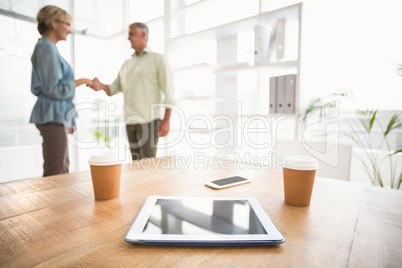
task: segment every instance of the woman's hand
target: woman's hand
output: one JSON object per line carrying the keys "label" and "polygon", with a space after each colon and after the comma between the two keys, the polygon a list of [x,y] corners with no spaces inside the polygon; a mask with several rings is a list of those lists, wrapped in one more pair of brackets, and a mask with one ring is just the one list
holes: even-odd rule
{"label": "woman's hand", "polygon": [[93,88],[93,83],[94,85],[93,80],[89,79],[88,80],[87,78],[85,83],[87,87],[89,87]]}
{"label": "woman's hand", "polygon": [[68,135],[69,134],[74,134],[74,133],[76,129],[75,127],[71,127],[67,128]]}
{"label": "woman's hand", "polygon": [[86,84],[86,85],[91,87],[92,83],[93,85],[93,80],[86,78],[79,78],[81,79],[74,80],[75,86],[78,87],[84,84]]}

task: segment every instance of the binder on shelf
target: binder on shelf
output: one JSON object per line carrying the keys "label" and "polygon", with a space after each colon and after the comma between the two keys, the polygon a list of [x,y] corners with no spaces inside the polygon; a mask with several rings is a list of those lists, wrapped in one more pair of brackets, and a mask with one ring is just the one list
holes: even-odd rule
{"label": "binder on shelf", "polygon": [[254,28],[254,64],[262,64],[267,63],[269,59],[268,56],[269,44],[270,36],[269,32],[267,28],[261,25],[255,25]]}
{"label": "binder on shelf", "polygon": [[217,63],[224,63],[222,64],[237,62],[237,36],[233,37],[231,37],[223,39],[218,39],[217,42]]}
{"label": "binder on shelf", "polygon": [[277,113],[285,113],[285,85],[286,81],[285,76],[278,76],[277,79],[277,107],[276,109]]}
{"label": "binder on shelf", "polygon": [[285,113],[287,114],[291,114],[295,113],[295,90],[296,76],[295,74],[285,75]]}
{"label": "binder on shelf", "polygon": [[277,20],[275,28],[275,33],[276,53],[276,59],[279,60],[284,59],[285,55],[284,50],[285,52],[285,18],[283,18]]}
{"label": "binder on shelf", "polygon": [[269,92],[269,114],[272,114],[277,113],[277,77],[270,77]]}

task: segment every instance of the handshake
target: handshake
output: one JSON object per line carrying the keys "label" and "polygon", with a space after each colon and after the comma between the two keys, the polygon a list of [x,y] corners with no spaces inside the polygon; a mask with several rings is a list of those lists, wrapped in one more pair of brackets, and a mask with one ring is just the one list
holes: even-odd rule
{"label": "handshake", "polygon": [[101,83],[99,79],[96,76],[93,80],[87,79],[86,78],[85,84],[89,87],[93,89],[95,91],[105,90],[107,87],[105,84]]}

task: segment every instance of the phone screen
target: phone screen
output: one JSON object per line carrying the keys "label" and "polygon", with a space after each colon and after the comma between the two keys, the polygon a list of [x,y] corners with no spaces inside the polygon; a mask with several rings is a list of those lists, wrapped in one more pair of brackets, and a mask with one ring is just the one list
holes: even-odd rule
{"label": "phone screen", "polygon": [[217,184],[215,185],[221,186],[225,185],[239,182],[248,180],[244,178],[239,176],[234,176],[236,177],[232,177],[216,180],[212,181],[212,183]]}

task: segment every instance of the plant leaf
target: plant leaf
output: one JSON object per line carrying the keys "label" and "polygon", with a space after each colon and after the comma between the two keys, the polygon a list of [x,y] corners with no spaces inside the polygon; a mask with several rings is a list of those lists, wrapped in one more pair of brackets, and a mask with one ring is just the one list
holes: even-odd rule
{"label": "plant leaf", "polygon": [[384,136],[387,136],[393,129],[398,128],[402,126],[402,122],[400,122],[399,118],[400,114],[398,113],[397,113],[393,115],[388,124],[385,133],[384,131]]}
{"label": "plant leaf", "polygon": [[401,77],[402,75],[402,65],[399,65],[399,67],[397,71],[397,72]]}
{"label": "plant leaf", "polygon": [[399,153],[402,153],[402,149],[400,149],[396,151],[391,154],[387,155],[389,156],[392,156]]}
{"label": "plant leaf", "polygon": [[316,111],[322,109],[322,105],[321,100],[320,98],[315,98],[317,99],[312,100],[308,106],[302,114],[301,114],[303,117],[302,121],[305,123],[308,117]]}
{"label": "plant leaf", "polygon": [[98,129],[94,129],[93,132],[93,134],[97,140],[101,139],[103,135],[103,133],[102,132],[97,130]]}
{"label": "plant leaf", "polygon": [[401,189],[402,183],[402,171],[401,173],[398,180],[396,189]]}
{"label": "plant leaf", "polygon": [[376,115],[378,111],[376,110],[375,110],[373,115],[372,116],[370,120],[369,128],[369,132],[371,132],[372,128],[376,118]]}
{"label": "plant leaf", "polygon": [[332,94],[332,96],[336,96],[345,97],[352,99],[354,99],[352,92],[348,93],[350,92],[344,91],[338,91],[340,92],[336,92]]}
{"label": "plant leaf", "polygon": [[373,126],[376,119],[377,110],[358,110],[357,112],[359,121],[368,134],[370,134],[371,131]]}

